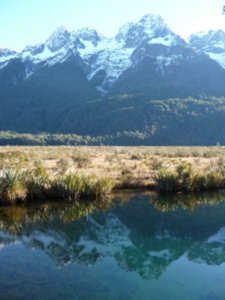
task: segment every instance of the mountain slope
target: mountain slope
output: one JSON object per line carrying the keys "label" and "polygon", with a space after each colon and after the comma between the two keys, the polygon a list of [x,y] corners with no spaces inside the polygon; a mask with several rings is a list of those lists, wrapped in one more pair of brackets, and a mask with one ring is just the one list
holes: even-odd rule
{"label": "mountain slope", "polygon": [[[86,28],[70,32],[62,27],[57,28],[44,43],[33,46],[28,46],[20,53],[0,48],[0,130],[9,130],[36,133],[44,132],[55,133],[72,133],[81,135],[100,136],[111,136],[116,137],[118,143],[139,143],[138,135],[142,135],[141,142],[145,144],[206,144],[225,143],[222,127],[224,127],[225,63],[222,59],[225,54],[225,33],[221,31],[212,31],[205,35],[192,35],[189,44],[170,29],[161,17],[157,15],[150,14],[145,16],[135,23],[128,23],[121,27],[115,38],[106,38],[93,29]],[[189,95],[196,99],[188,99]]]}
{"label": "mountain slope", "polygon": [[221,30],[211,30],[207,33],[202,32],[194,34],[189,37],[189,42],[192,47],[198,51],[206,53],[210,58],[214,60],[223,68],[225,68],[225,32]]}
{"label": "mountain slope", "polygon": [[[225,33],[221,32],[211,32],[205,42],[200,43],[196,36],[190,37],[190,45],[173,32],[169,28],[161,17],[157,15],[149,14],[136,23],[128,23],[121,28],[115,38],[107,38],[92,29],[84,28],[75,32],[69,32],[63,27],[57,28],[45,43],[34,46],[27,46],[20,54],[7,50],[0,50],[0,74],[10,67],[10,61],[17,59],[21,64],[24,73],[22,79],[26,81],[42,68],[50,68],[56,64],[66,65],[73,54],[77,59],[78,63],[90,84],[94,86],[99,95],[139,92],[144,90],[148,95],[152,94],[153,97],[188,96],[188,95],[197,96],[201,94],[225,96],[225,91],[224,87],[225,73],[217,64],[213,64],[215,54],[214,48],[224,51]],[[217,42],[212,51],[212,46],[206,47]],[[16,73],[10,76],[18,79]],[[194,48],[202,51],[195,52]],[[162,95],[158,92],[162,90]]]}

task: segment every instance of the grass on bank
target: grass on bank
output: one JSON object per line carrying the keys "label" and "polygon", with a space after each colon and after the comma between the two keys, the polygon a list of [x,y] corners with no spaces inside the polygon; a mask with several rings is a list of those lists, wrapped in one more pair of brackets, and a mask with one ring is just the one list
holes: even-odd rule
{"label": "grass on bank", "polygon": [[186,163],[182,163],[176,166],[174,170],[163,168],[158,171],[155,176],[156,187],[158,191],[165,193],[188,192],[193,192],[207,190],[225,189],[225,176],[224,169],[219,166],[213,169],[206,172],[198,172],[193,168],[191,164]]}
{"label": "grass on bank", "polygon": [[[55,201],[78,202],[84,200],[94,200],[99,201],[110,194],[114,187],[113,180],[106,178],[100,178],[94,175],[83,175],[76,173],[70,173],[51,179],[48,175],[45,169],[37,165],[34,170],[21,172],[15,169],[4,169],[0,170],[0,203],[5,204],[13,204],[19,202],[48,201],[51,200]],[[182,163],[177,165],[173,169],[163,167],[155,174],[155,189],[162,193],[192,192],[208,190],[225,189],[225,170],[219,166],[206,172],[197,172],[190,163]]]}
{"label": "grass on bank", "polygon": [[94,175],[81,175],[74,173],[64,175],[54,179],[50,179],[47,174],[41,170],[36,170],[32,172],[20,172],[16,170],[8,169],[0,171],[0,203],[5,204],[13,204],[17,202],[24,202],[56,200],[62,201],[73,202],[84,200],[100,200],[109,195],[114,187],[113,183],[110,179],[104,178],[99,178]]}
{"label": "grass on bank", "polygon": [[0,152],[0,203],[14,203],[18,201],[34,201],[38,200],[45,201],[56,199],[65,200],[69,202],[86,198],[97,199],[110,193],[114,184],[116,189],[156,189],[160,192],[167,193],[187,192],[209,190],[225,188],[225,147],[216,147],[210,148],[202,147],[90,147],[12,147],[1,147]]}

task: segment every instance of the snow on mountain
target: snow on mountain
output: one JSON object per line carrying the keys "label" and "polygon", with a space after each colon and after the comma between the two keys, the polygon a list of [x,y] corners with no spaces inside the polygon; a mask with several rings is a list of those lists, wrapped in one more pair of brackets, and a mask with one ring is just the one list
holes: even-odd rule
{"label": "snow on mountain", "polygon": [[95,46],[89,42],[82,41],[85,47],[83,49],[79,49],[80,56],[82,57],[84,61],[89,67],[89,71],[87,77],[89,80],[93,79],[96,74],[100,71],[104,71],[106,75],[101,85],[103,89],[107,90],[108,87],[112,85],[115,80],[128,68],[131,66],[131,55],[134,49],[130,48],[125,48],[122,43],[118,42],[114,39],[104,38]]}
{"label": "snow on mountain", "polygon": [[50,36],[46,41],[45,45],[46,45],[48,49],[52,52],[56,52],[57,51],[66,45],[67,45],[70,40],[70,34],[65,28],[61,26],[62,27],[58,27]]}
{"label": "snow on mountain", "polygon": [[131,60],[130,59],[133,49],[129,49],[124,47],[123,43],[113,38],[107,38],[93,30],[94,29],[85,28],[72,33],[72,39],[77,42],[73,42],[87,67],[87,76],[88,80],[92,80],[98,72],[103,71],[105,74],[104,78],[100,85],[96,87],[104,94],[108,88],[131,64]]}
{"label": "snow on mountain", "polygon": [[17,52],[9,50],[10,49],[6,49],[0,48],[0,62],[4,62],[10,59],[15,57],[17,54]]}
{"label": "snow on mountain", "polygon": [[98,42],[104,37],[95,30],[87,27],[85,28],[83,28],[75,32],[73,32],[71,33],[74,39],[78,38],[81,42],[90,42],[93,46],[97,46]]}
{"label": "snow on mountain", "polygon": [[[143,52],[135,56],[143,57],[149,51],[149,47],[154,47],[158,45],[164,46],[164,52],[156,54],[152,52],[151,54],[155,57],[160,67],[164,64],[166,66],[179,62],[178,58],[167,53],[165,47],[174,47],[178,45],[186,46],[186,44],[179,36],[172,32],[162,18],[158,15],[148,14],[135,23],[128,23],[121,27],[115,38],[107,38],[100,34],[95,29],[84,28],[77,31],[68,32],[64,27],[58,27],[44,43],[34,46],[28,46],[19,54],[13,54],[1,56],[0,50],[0,69],[2,65],[1,62],[7,61],[12,57],[16,55],[23,61],[30,61],[27,65],[27,77],[31,75],[35,71],[38,64],[51,66],[52,65],[63,62],[72,55],[80,56],[84,63],[83,68],[88,80],[93,80],[97,90],[105,94],[117,79],[122,75],[124,71],[128,69],[134,65],[133,56],[134,52],[138,49]],[[140,46],[144,43],[150,46],[143,51]]]}
{"label": "snow on mountain", "polygon": [[[107,91],[123,72],[132,66],[132,55],[135,49],[145,41],[147,41],[151,44],[160,44],[169,47],[174,46],[180,43],[185,43],[182,39],[173,33],[167,26],[161,17],[157,15],[150,14],[145,16],[137,23],[128,23],[121,27],[115,38],[107,38],[100,36],[94,31],[89,31],[87,38],[83,36],[84,30],[81,35],[78,30],[76,36],[81,42],[83,46],[78,49],[80,55],[89,67],[89,71],[87,77],[90,81],[92,79],[101,71],[105,71],[105,76],[100,86],[96,87],[104,93]],[[171,63],[174,60],[170,60]]]}
{"label": "snow on mountain", "polygon": [[222,30],[211,30],[207,33],[203,32],[195,33],[189,37],[189,42],[192,47],[199,51],[206,53],[209,57],[217,62],[224,68],[225,68],[225,32]]}
{"label": "snow on mountain", "polygon": [[[24,61],[28,59],[29,60],[34,64],[41,63],[39,62],[44,62],[49,66],[59,62],[63,63],[62,62],[66,59],[69,49],[70,48],[65,47],[59,48],[58,51],[56,51],[52,52],[48,46],[43,44],[44,45],[38,46],[40,45],[36,46],[41,48],[41,51],[36,51],[38,49],[35,47],[26,47],[21,54],[21,57]],[[35,54],[33,51],[33,50],[35,50]]]}
{"label": "snow on mountain", "polygon": [[44,62],[49,65],[52,65],[56,63],[65,61],[67,57],[69,50],[71,50],[70,43],[70,33],[63,27],[58,27],[50,36],[46,41],[45,43],[34,46],[29,46],[25,47],[21,54],[21,58],[24,60],[29,60],[34,64],[41,63],[39,62]]}
{"label": "snow on mountain", "polygon": [[143,16],[139,22],[139,23],[143,28],[145,33],[150,37],[156,35],[163,35],[169,32],[171,32],[164,20],[163,20],[161,16],[154,14],[148,14],[144,16]]}
{"label": "snow on mountain", "polygon": [[164,37],[158,37],[154,38],[149,41],[149,44],[159,44],[164,45],[169,47],[175,45],[177,42],[175,38],[175,36],[168,35]]}
{"label": "snow on mountain", "polygon": [[10,49],[0,48],[0,69],[4,68],[8,63],[9,61],[10,60],[16,57],[17,57],[17,52],[9,50]]}
{"label": "snow on mountain", "polygon": [[225,227],[222,227],[219,231],[210,237],[208,238],[207,242],[210,243],[223,243],[224,245],[225,241]]}
{"label": "snow on mountain", "polygon": [[176,45],[183,40],[172,32],[164,21],[159,15],[150,14],[145,16],[137,23],[128,23],[122,27],[117,34],[116,39],[120,41],[123,41],[126,47],[136,47],[140,45],[144,40],[148,40],[150,44],[162,44],[168,46]]}
{"label": "snow on mountain", "polygon": [[161,17],[157,15],[149,14],[150,15],[146,15],[142,18],[136,23],[128,23],[121,27],[117,35],[116,36],[116,40],[123,42],[125,47],[137,47],[144,40],[150,40],[153,38],[157,37],[161,37],[169,33],[170,31],[169,29]]}
{"label": "snow on mountain", "polygon": [[[114,213],[106,213],[104,216],[104,224],[98,223],[93,217],[87,217],[87,224],[88,230],[82,232],[78,239],[68,239],[66,235],[62,232],[61,233],[50,229],[44,232],[40,230],[35,230],[28,234],[19,236],[17,240],[14,236],[7,235],[3,236],[2,232],[0,237],[3,242],[0,246],[0,250],[7,246],[14,246],[21,244],[34,249],[39,248],[43,251],[59,266],[65,266],[72,263],[86,265],[90,266],[107,257],[113,257],[122,268],[135,271],[140,274],[143,278],[150,279],[158,278],[164,270],[177,256],[176,249],[169,247],[168,240],[168,236],[162,233],[162,235],[150,236],[147,245],[153,245],[150,247],[145,245],[138,247],[132,239],[132,230],[124,224]],[[132,264],[133,260],[132,252],[139,257],[138,263]],[[179,239],[174,238],[173,244],[175,240],[179,243]],[[161,262],[161,266],[158,265],[159,259]],[[129,254],[126,250],[130,249]],[[157,244],[157,249],[154,245]],[[165,238],[167,242],[165,245]]]}

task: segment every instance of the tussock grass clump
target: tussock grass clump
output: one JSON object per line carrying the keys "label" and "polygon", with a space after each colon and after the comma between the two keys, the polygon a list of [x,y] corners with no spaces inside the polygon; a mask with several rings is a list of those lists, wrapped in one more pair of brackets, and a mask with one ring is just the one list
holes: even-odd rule
{"label": "tussock grass clump", "polygon": [[221,169],[215,170],[210,170],[205,173],[197,173],[193,168],[191,164],[185,163],[184,162],[177,166],[175,170],[168,170],[165,168],[159,170],[156,174],[154,179],[155,181],[157,190],[164,193],[185,192],[190,192],[208,190],[213,190],[218,189],[225,188],[225,178],[224,173]]}
{"label": "tussock grass clump", "polygon": [[47,192],[50,186],[50,180],[47,173],[46,169],[38,162],[35,162],[35,166],[33,170],[30,172],[26,172],[24,173],[25,181],[26,195],[26,199],[29,201],[42,201],[47,199]]}
{"label": "tussock grass clump", "polygon": [[76,201],[80,199],[93,199],[97,200],[110,194],[113,188],[113,185],[111,180],[104,178],[99,178],[93,175],[83,176],[76,174],[67,174],[65,176],[55,180],[52,182],[49,191],[51,196],[55,199],[64,199],[67,201]]}
{"label": "tussock grass clump", "polygon": [[87,175],[87,176],[76,174],[69,174],[59,177],[54,180],[50,179],[44,168],[37,167],[30,172],[20,172],[12,169],[0,170],[0,203],[7,204],[13,204],[22,200],[27,202],[56,200],[71,202],[77,202],[84,199],[91,200],[103,200],[103,198],[109,195],[114,187],[112,181],[106,178],[99,178],[94,175]]}
{"label": "tussock grass clump", "polygon": [[41,201],[48,200],[48,191],[50,187],[50,182],[49,178],[41,175],[37,175],[39,176],[31,176],[25,180],[26,195],[26,199],[29,201]]}
{"label": "tussock grass clump", "polygon": [[225,177],[219,172],[212,171],[207,174],[206,175],[206,188],[209,189],[215,189],[224,188],[225,186]]}
{"label": "tussock grass clump", "polygon": [[83,188],[83,182],[81,176],[74,175],[70,174],[68,174],[63,177],[63,176],[51,182],[50,189],[49,187],[49,192],[51,196],[51,198],[54,198],[58,200],[64,199],[67,201],[74,201],[78,200],[81,192]]}
{"label": "tussock grass clump", "polygon": [[155,175],[155,179],[156,185],[158,190],[163,192],[168,193],[176,192],[178,188],[178,179],[177,174],[171,171],[163,169],[162,169]]}
{"label": "tussock grass clump", "polygon": [[4,204],[10,203],[12,204],[16,202],[18,200],[22,200],[25,198],[24,177],[22,173],[17,170],[9,169],[4,169],[0,170],[0,202]]}

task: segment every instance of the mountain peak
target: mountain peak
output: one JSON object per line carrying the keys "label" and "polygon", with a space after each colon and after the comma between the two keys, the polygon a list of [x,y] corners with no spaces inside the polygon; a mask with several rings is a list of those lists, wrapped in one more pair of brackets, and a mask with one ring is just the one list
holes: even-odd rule
{"label": "mountain peak", "polygon": [[[128,23],[120,28],[119,32],[116,36],[116,40],[124,43],[125,47],[130,48],[134,48],[141,44],[144,41],[149,41],[154,39],[154,41],[159,42],[166,37],[172,41],[171,37],[173,37],[173,41],[178,40],[178,38],[174,39],[175,35],[168,27],[162,17],[156,14],[147,14],[140,19],[137,23]],[[163,44],[168,44],[167,42]]]}
{"label": "mountain peak", "polygon": [[99,34],[95,29],[92,29],[88,27],[86,27],[81,29],[80,29],[74,32],[73,31],[73,36],[80,39],[84,41],[91,42],[95,47],[99,41],[103,38],[103,35]]}
{"label": "mountain peak", "polygon": [[1,65],[11,59],[17,56],[17,52],[4,48],[0,48],[0,68],[1,70]]}
{"label": "mountain peak", "polygon": [[0,57],[3,56],[11,56],[17,54],[17,52],[6,48],[0,48]]}
{"label": "mountain peak", "polygon": [[189,37],[189,41],[192,47],[196,48],[196,49],[205,51],[210,52],[224,52],[225,50],[225,33],[223,30],[219,29],[220,30],[211,30],[207,32],[198,32],[194,34],[193,34]]}
{"label": "mountain peak", "polygon": [[210,58],[214,60],[223,68],[225,68],[225,33],[223,30],[219,29],[220,30],[211,30],[207,32],[203,32],[192,34],[189,38],[189,42],[191,46],[192,47],[198,51],[203,52],[205,52]]}
{"label": "mountain peak", "polygon": [[68,42],[70,37],[70,33],[67,31],[65,27],[61,26],[60,26],[56,28],[56,29],[50,36],[47,40],[46,43],[47,47],[53,52],[57,51],[58,50],[64,46]]}
{"label": "mountain peak", "polygon": [[148,14],[144,15],[140,20],[139,23],[144,26],[154,27],[159,26],[167,27],[166,23],[165,22],[161,16],[156,14]]}
{"label": "mountain peak", "polygon": [[116,40],[120,42],[126,40],[128,34],[130,29],[132,29],[132,27],[135,27],[136,23],[130,22],[127,23],[120,28],[115,38],[116,38]]}
{"label": "mountain peak", "polygon": [[211,30],[208,32],[208,36],[209,36],[211,41],[215,41],[217,43],[219,41],[223,43],[220,44],[220,48],[221,46],[224,50],[225,46],[225,32],[221,29],[217,30]]}
{"label": "mountain peak", "polygon": [[193,39],[194,38],[202,38],[206,39],[207,37],[207,39],[218,38],[224,38],[225,36],[225,32],[221,29],[216,30],[214,29],[215,30],[210,30],[207,32],[202,31],[194,33],[191,36],[190,34],[189,40]]}
{"label": "mountain peak", "polygon": [[161,16],[153,14],[150,14],[143,16],[138,23],[139,24],[145,28],[145,31],[158,32],[160,31],[161,33],[164,29],[164,31],[168,31],[169,29],[167,25]]}

